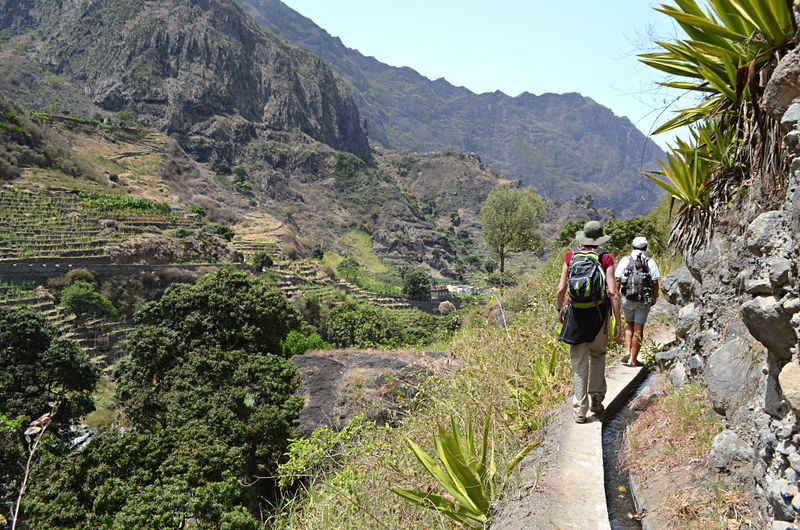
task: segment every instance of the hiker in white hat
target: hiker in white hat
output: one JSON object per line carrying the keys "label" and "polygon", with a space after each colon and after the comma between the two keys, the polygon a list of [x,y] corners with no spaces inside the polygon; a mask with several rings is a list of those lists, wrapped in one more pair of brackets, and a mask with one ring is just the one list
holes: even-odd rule
{"label": "hiker in white hat", "polygon": [[622,364],[632,367],[642,366],[638,358],[643,338],[643,330],[651,307],[658,300],[660,273],[655,261],[646,255],[648,240],[642,235],[633,239],[632,244],[633,249],[630,255],[621,258],[615,272],[615,280],[619,291],[622,297],[622,307],[625,320],[624,336],[625,352]]}

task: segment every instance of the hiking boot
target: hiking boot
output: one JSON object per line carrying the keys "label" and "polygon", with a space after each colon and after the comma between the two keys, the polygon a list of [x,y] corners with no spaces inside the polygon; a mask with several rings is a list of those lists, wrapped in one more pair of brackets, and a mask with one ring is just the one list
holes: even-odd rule
{"label": "hiking boot", "polygon": [[576,414],[575,413],[574,418],[575,423],[582,424],[586,423],[587,419],[585,415],[580,415]]}
{"label": "hiking boot", "polygon": [[597,414],[602,414],[605,409],[602,403],[602,399],[595,397],[591,397],[590,412]]}

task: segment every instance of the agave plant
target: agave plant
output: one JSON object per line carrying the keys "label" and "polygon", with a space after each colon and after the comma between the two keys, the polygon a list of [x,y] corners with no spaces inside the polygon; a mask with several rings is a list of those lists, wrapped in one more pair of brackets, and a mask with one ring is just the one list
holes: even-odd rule
{"label": "agave plant", "polygon": [[704,97],[697,105],[677,111],[677,116],[657,129],[656,134],[688,125],[693,128],[692,142],[678,141],[660,170],[647,175],[682,204],[670,237],[670,241],[685,250],[699,246],[710,234],[717,207],[732,196],[731,188],[749,178],[773,178],[786,173],[782,156],[779,124],[760,110],[761,94],[778,62],[794,45],[794,35],[797,29],[792,12],[792,0],[708,0],[709,9],[703,11],[695,0],[676,0],[676,6],[663,5],[657,10],[675,20],[689,38],[672,42],[658,42],[664,51],[640,55],[642,62],[676,78],[660,84],[668,87],[700,93]]}
{"label": "agave plant", "polygon": [[[391,490],[408,501],[423,507],[436,510],[462,524],[474,528],[483,528],[489,517],[490,504],[496,497],[496,466],[489,438],[491,409],[487,412],[484,422],[480,447],[476,447],[471,418],[467,418],[463,435],[458,427],[454,417],[450,418],[450,432],[439,423],[438,427],[438,436],[434,435],[435,453],[442,465],[437,464],[436,460],[411,440],[406,441],[426,471],[442,485],[453,498],[449,498],[426,490],[396,487]],[[531,444],[517,454],[508,467],[512,469],[536,444]]]}

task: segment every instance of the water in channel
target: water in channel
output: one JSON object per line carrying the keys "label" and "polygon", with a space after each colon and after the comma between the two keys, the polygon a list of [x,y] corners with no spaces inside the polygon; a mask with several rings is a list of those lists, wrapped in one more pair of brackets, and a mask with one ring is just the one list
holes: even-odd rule
{"label": "water in channel", "polygon": [[631,393],[628,399],[610,419],[604,423],[602,436],[605,482],[607,505],[611,530],[642,530],[642,525],[637,515],[637,509],[631,491],[629,474],[619,468],[619,453],[621,452],[624,434],[628,424],[634,419],[635,414],[628,406],[631,400],[639,395],[640,389],[649,382],[650,374],[635,391]]}

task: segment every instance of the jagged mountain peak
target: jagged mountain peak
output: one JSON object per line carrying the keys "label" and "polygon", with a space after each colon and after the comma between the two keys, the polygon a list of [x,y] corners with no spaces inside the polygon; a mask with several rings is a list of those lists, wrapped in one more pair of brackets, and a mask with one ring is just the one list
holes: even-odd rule
{"label": "jagged mountain peak", "polygon": [[108,111],[131,110],[141,121],[178,136],[184,146],[201,160],[235,159],[240,145],[258,137],[258,129],[299,130],[334,148],[370,158],[366,130],[346,85],[317,57],[290,44],[256,25],[233,0],[152,0],[60,2],[6,0],[0,3],[0,29],[9,29],[18,33],[36,27],[45,36],[40,60],[57,73],[66,74],[82,85],[95,104]]}
{"label": "jagged mountain peak", "polygon": [[476,94],[466,88],[454,86],[444,79],[430,80],[409,67],[393,67],[345,46],[326,31],[278,0],[238,0],[259,24],[320,56],[350,84],[361,113],[367,120],[372,141],[390,149],[414,149],[427,152],[451,146],[465,151],[478,153],[486,163],[499,169],[505,177],[536,186],[545,196],[562,201],[578,195],[592,194],[600,207],[613,207],[619,217],[642,213],[651,207],[660,194],[660,189],[642,176],[642,171],[657,168],[656,159],[664,153],[628,120],[620,117],[591,99],[576,92],[564,94],[545,93],[537,96],[526,91],[513,97],[499,91]]}

